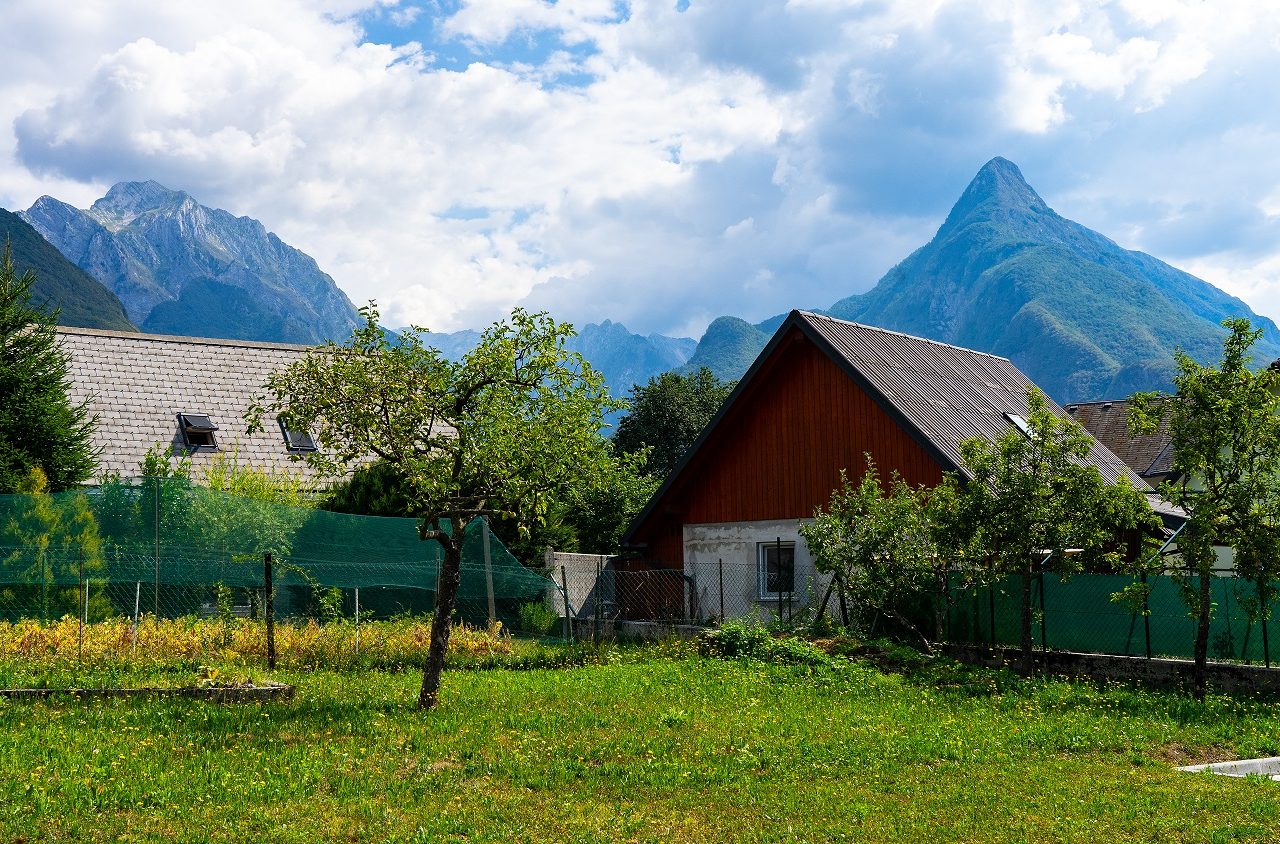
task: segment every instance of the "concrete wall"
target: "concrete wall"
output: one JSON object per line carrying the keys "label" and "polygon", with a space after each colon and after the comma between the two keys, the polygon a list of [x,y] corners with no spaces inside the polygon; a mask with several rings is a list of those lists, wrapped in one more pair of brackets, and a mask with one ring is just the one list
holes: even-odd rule
{"label": "concrete wall", "polygon": [[[570,607],[570,614],[576,617],[595,616],[595,600],[601,600],[606,616],[611,616],[614,602],[611,562],[614,558],[606,555],[582,554],[556,551],[548,549],[545,556],[545,563],[552,579],[559,585],[562,581],[562,570]],[[548,604],[560,615],[564,614],[563,598],[559,589],[549,589],[547,595]],[[597,582],[597,570],[603,570],[604,576]]]}
{"label": "concrete wall", "polygon": [[779,539],[784,543],[795,543],[795,591],[792,596],[791,610],[797,612],[809,605],[816,605],[828,585],[828,576],[817,574],[807,547],[798,530],[801,520],[790,519],[708,524],[686,524],[683,531],[685,572],[694,579],[698,619],[720,615],[719,573],[722,561],[724,576],[724,617],[732,618],[753,614],[763,618],[781,611],[785,617],[788,601],[761,597],[759,578],[760,543],[772,543]]}

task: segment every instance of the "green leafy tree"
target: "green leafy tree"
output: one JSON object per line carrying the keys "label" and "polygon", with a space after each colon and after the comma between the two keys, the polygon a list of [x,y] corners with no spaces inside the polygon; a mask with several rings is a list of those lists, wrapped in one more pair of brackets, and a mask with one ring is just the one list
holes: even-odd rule
{"label": "green leafy tree", "polygon": [[1034,667],[1032,652],[1032,585],[1034,576],[1043,571],[1068,577],[1091,565],[1116,565],[1122,558],[1121,536],[1142,537],[1155,534],[1158,523],[1144,496],[1122,476],[1116,484],[1108,485],[1096,467],[1085,462],[1093,440],[1076,422],[1054,415],[1042,393],[1030,387],[1025,430],[1013,426],[997,440],[971,439],[960,444],[964,465],[972,477],[953,496],[954,511],[944,537],[944,554],[950,559],[967,558],[971,572],[987,582],[1014,575],[1021,580],[1021,644],[1023,672],[1030,674]]}
{"label": "green leafy tree", "polygon": [[396,466],[384,460],[376,460],[357,468],[348,476],[335,481],[321,497],[318,506],[322,509],[351,514],[390,517],[411,517],[413,508],[411,490]]}
{"label": "green leafy tree", "polygon": [[95,419],[88,414],[87,403],[73,404],[68,397],[70,359],[58,346],[56,331],[56,313],[43,310],[32,302],[32,289],[37,277],[30,270],[19,275],[13,263],[10,248],[7,243],[0,261],[0,398],[0,493],[15,492],[35,466],[41,470],[52,493],[69,489],[91,478],[97,464],[97,453],[90,443]]}
{"label": "green leafy tree", "polygon": [[[620,455],[610,446],[609,466],[549,501],[544,519],[521,532],[518,519],[491,518],[491,529],[514,556],[528,564],[538,567],[547,548],[563,551],[606,554],[619,550],[623,531],[652,495],[660,481],[644,471],[645,452]],[[368,515],[405,517],[414,515],[409,488],[395,466],[380,460],[358,468],[350,477],[337,482],[325,493],[318,505],[323,509]]]}
{"label": "green leafy tree", "polygon": [[617,453],[616,447],[611,450],[609,466],[597,483],[580,486],[570,491],[565,508],[564,521],[572,528],[576,542],[576,549],[586,553],[609,554],[619,552],[623,532],[653,495],[661,480],[646,471],[647,452]]}
{"label": "green leafy tree", "polygon": [[1202,366],[1185,353],[1177,353],[1176,395],[1170,397],[1148,392],[1134,395],[1131,405],[1130,425],[1135,433],[1155,433],[1167,412],[1176,482],[1161,484],[1161,494],[1186,512],[1187,520],[1176,540],[1176,563],[1170,570],[1196,622],[1194,692],[1201,699],[1206,691],[1206,669],[1212,611],[1211,584],[1217,559],[1216,546],[1233,548],[1237,575],[1260,584],[1259,615],[1266,616],[1271,581],[1280,576],[1280,424],[1280,373],[1273,369],[1251,370],[1251,349],[1263,334],[1243,318],[1222,323],[1228,329],[1219,366]]}
{"label": "green leafy tree", "polygon": [[[819,572],[829,573],[854,607],[894,619],[922,641],[926,649],[932,649],[929,639],[906,610],[926,596],[944,611],[947,565],[936,544],[930,489],[908,485],[895,471],[885,489],[877,469],[868,454],[868,469],[855,486],[842,471],[840,487],[834,491],[826,508],[815,511],[813,521],[799,527]],[[935,638],[942,639],[942,616],[935,615]]]}
{"label": "green leafy tree", "polygon": [[615,446],[621,454],[640,452],[647,447],[650,451],[646,465],[647,472],[662,479],[670,474],[732,391],[735,383],[721,381],[705,366],[697,371],[686,375],[669,372],[656,376],[643,386],[633,386],[628,401],[628,414],[622,418],[614,435]]}
{"label": "green leafy tree", "polygon": [[511,519],[524,531],[546,520],[549,506],[578,484],[588,483],[611,467],[606,442],[601,435],[605,414],[618,406],[609,397],[599,374],[579,355],[564,348],[572,329],[544,315],[518,311],[485,331],[477,347],[454,363],[423,342],[423,331],[409,331],[393,346],[377,325],[378,310],[371,305],[362,310],[366,320],[347,346],[326,345],[313,350],[268,381],[268,395],[251,413],[251,426],[259,425],[265,412],[277,413],[291,429],[312,431],[322,448],[306,458],[320,470],[334,476],[371,456],[389,463],[404,480],[421,538],[441,544],[443,555],[428,655],[418,702],[420,709],[436,705],[460,579],[464,527],[474,518],[484,516]]}

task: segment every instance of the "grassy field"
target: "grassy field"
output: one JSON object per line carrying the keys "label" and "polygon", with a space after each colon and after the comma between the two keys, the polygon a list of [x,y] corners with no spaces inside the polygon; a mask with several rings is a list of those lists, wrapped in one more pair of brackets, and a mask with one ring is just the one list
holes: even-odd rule
{"label": "grassy field", "polygon": [[299,696],[290,704],[220,706],[186,701],[0,703],[0,841],[751,841],[1082,841],[1280,841],[1280,782],[1178,774],[1170,766],[1184,761],[1280,753],[1280,712],[1271,704],[1216,696],[1201,704],[1176,695],[1050,681],[1023,682],[1001,673],[930,666],[906,676],[843,660],[816,667],[704,658],[669,648],[604,650],[595,665],[554,670],[456,671],[447,676],[440,709],[425,716],[411,709],[419,679],[415,672],[284,670],[274,676],[298,684]]}

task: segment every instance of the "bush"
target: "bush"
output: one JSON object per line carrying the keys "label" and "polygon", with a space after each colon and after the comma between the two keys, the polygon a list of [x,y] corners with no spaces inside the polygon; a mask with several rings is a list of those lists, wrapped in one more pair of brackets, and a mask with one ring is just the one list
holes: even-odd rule
{"label": "bush", "polygon": [[560,617],[543,602],[528,602],[518,607],[518,619],[521,630],[535,634],[545,636],[550,634],[560,622]]}
{"label": "bush", "polygon": [[816,665],[830,661],[825,653],[808,641],[793,636],[775,636],[754,618],[728,620],[717,629],[707,631],[698,638],[698,650],[703,655],[723,658],[744,657],[782,663]]}

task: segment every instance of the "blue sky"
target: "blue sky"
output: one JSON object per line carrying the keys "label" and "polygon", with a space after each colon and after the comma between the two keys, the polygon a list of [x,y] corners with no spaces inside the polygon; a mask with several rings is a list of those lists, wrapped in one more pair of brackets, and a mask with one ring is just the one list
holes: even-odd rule
{"label": "blue sky", "polygon": [[20,210],[46,192],[85,208],[117,180],[154,179],[235,213],[253,216],[316,259],[357,302],[376,297],[391,324],[415,322],[441,330],[481,326],[515,305],[546,308],[576,323],[614,319],[637,331],[697,336],[709,320],[725,312],[757,320],[793,307],[821,307],[866,288],[933,233],[974,172],[993,155],[1009,157],[1058,212],[1201,276],[1280,320],[1280,15],[1270,3],[1137,0],[1102,2],[768,0],[682,3],[599,0],[344,0],[165,4],[120,0],[107,5],[51,0],[10,4],[0,42],[8,67],[0,88],[0,206]]}

